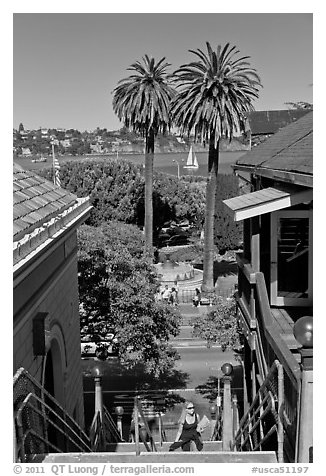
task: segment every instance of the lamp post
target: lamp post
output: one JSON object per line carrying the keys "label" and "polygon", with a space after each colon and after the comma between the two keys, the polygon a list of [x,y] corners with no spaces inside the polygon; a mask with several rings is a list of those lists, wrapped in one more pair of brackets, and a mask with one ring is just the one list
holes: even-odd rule
{"label": "lamp post", "polygon": [[312,316],[303,316],[294,324],[293,331],[295,339],[303,346],[299,350],[301,357],[301,367],[302,373],[301,382],[301,392],[299,418],[299,424],[297,452],[297,461],[300,463],[312,462],[313,434],[313,320]]}
{"label": "lamp post", "polygon": [[[179,180],[180,178],[180,164],[178,160],[175,159],[171,160],[177,164],[177,176]],[[183,162],[183,159],[180,161]]]}
{"label": "lamp post", "polygon": [[94,379],[95,387],[95,416],[99,413],[101,421],[103,420],[103,403],[102,386],[101,384],[103,373],[102,369],[100,364],[98,364],[93,367],[92,372],[91,372]]}
{"label": "lamp post", "polygon": [[223,383],[223,428],[222,435],[223,433],[222,442],[222,447],[223,451],[230,451],[230,444],[232,440],[233,427],[232,416],[231,393],[231,383],[233,370],[233,366],[229,363],[226,363],[221,366],[221,369],[224,375],[222,379]]}

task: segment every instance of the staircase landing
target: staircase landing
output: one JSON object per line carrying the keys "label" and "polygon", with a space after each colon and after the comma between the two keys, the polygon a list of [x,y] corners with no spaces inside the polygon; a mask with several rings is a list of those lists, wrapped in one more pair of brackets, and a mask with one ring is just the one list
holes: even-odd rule
{"label": "staircase landing", "polygon": [[277,463],[275,452],[208,452],[204,451],[200,452],[164,452],[150,452],[142,453],[138,456],[133,453],[125,453],[121,452],[109,453],[72,453],[66,454],[60,453],[44,455],[43,463],[94,463],[98,464],[105,463],[258,463]]}

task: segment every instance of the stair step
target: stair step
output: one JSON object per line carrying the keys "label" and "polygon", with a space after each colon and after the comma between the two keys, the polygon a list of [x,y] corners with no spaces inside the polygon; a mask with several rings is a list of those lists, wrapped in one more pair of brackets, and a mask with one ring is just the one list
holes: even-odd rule
{"label": "stair step", "polygon": [[[115,443],[107,444],[106,448],[108,452],[112,452],[119,453],[123,452],[126,453],[128,452],[135,453],[135,443],[130,442],[121,442]],[[204,446],[203,450],[209,452],[213,451],[217,452],[222,450],[222,441],[204,441]],[[168,452],[169,448],[173,441],[169,442],[163,442],[162,446],[156,442],[156,447],[158,452]],[[147,451],[144,444],[140,442],[140,450],[145,453]]]}
{"label": "stair step", "polygon": [[93,463],[97,464],[106,463],[163,463],[258,463],[277,463],[275,452],[208,452],[204,451],[200,452],[184,452],[150,452],[142,453],[138,456],[132,453],[110,453],[106,452],[102,453],[53,453],[45,455],[42,461],[44,463]]}

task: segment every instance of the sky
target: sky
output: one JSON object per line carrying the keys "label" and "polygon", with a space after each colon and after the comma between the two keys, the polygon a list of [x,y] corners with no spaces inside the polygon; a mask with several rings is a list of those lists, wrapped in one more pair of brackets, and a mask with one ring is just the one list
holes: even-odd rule
{"label": "sky", "polygon": [[209,41],[213,47],[229,42],[238,47],[242,55],[249,55],[251,66],[257,70],[263,85],[259,99],[253,104],[256,110],[287,109],[286,102],[306,101],[313,103],[313,13],[107,13],[13,13],[13,127],[17,129],[21,122],[27,130],[41,127],[72,128],[82,131],[93,130],[97,127],[116,130],[122,126],[112,110],[112,92],[120,79],[130,76],[127,67],[147,54],[158,60],[164,56],[171,65],[171,71],[195,58],[188,49],[206,49],[205,42]]}

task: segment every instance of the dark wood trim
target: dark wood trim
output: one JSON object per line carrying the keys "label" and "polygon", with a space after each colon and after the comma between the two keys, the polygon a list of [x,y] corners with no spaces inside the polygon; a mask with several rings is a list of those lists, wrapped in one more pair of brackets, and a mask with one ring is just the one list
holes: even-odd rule
{"label": "dark wood trim", "polygon": [[282,170],[271,169],[262,167],[241,165],[233,165],[234,170],[239,170],[264,177],[280,180],[283,182],[285,182],[303,186],[313,188],[313,175],[304,174],[291,172]]}
{"label": "dark wood trim", "polygon": [[260,271],[260,217],[259,215],[251,218],[251,265],[253,269],[254,272],[259,271]]}
{"label": "dark wood trim", "polygon": [[237,264],[238,266],[245,276],[250,284],[255,284],[256,282],[256,277],[255,272],[252,267],[250,262],[245,258],[244,258],[242,253],[236,253],[236,258]]}

